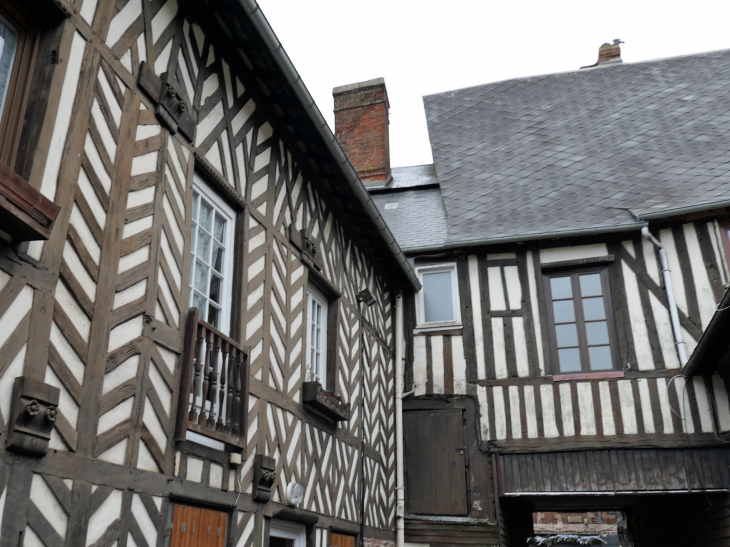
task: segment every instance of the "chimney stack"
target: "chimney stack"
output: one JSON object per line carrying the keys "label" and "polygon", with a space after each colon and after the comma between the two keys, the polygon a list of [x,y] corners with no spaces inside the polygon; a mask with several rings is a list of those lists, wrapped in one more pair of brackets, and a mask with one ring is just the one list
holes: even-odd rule
{"label": "chimney stack", "polygon": [[389,147],[389,121],[388,114],[389,104],[384,79],[378,78],[373,80],[337,87],[333,90],[335,121],[335,135],[365,185],[386,185],[391,179]]}
{"label": "chimney stack", "polygon": [[605,65],[618,63],[622,63],[620,45],[622,41],[618,39],[614,39],[613,44],[605,43],[600,46],[599,51],[599,56],[597,61],[594,65],[590,65],[582,68],[590,68]]}

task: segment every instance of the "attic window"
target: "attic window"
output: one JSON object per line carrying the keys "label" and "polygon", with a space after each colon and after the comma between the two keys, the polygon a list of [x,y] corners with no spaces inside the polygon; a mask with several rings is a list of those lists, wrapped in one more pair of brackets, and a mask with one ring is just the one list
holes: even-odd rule
{"label": "attic window", "polygon": [[384,207],[385,210],[390,210],[397,209],[398,207],[398,202],[389,202],[391,203],[386,203]]}
{"label": "attic window", "polygon": [[416,272],[423,288],[417,295],[417,309],[418,327],[428,328],[452,327],[461,325],[460,309],[456,273],[456,264],[450,263],[417,267]]}

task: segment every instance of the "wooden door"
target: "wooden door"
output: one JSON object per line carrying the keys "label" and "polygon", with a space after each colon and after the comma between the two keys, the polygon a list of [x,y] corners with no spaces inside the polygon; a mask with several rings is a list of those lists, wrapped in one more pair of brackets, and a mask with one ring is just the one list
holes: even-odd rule
{"label": "wooden door", "polygon": [[225,547],[226,543],[228,513],[184,505],[173,504],[172,525],[169,547]]}
{"label": "wooden door", "polygon": [[335,533],[333,532],[331,535],[331,547],[355,547],[355,536]]}
{"label": "wooden door", "polygon": [[404,426],[406,474],[406,512],[413,514],[463,516],[468,514],[466,473],[467,457],[464,424],[461,409],[408,411],[403,413]]}

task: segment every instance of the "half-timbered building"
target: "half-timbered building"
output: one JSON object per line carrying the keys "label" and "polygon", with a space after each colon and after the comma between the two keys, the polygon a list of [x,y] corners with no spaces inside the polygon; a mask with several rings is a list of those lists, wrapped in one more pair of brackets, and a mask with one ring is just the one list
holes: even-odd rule
{"label": "half-timbered building", "polygon": [[[518,79],[427,96],[424,101],[434,164],[391,169],[387,155],[354,164],[361,174],[381,168],[383,175],[366,181],[373,198],[414,267],[423,288],[407,304],[406,394],[403,402],[405,541],[421,545],[523,545],[532,532],[533,511],[622,511],[635,546],[676,545],[726,545],[730,536],[727,434],[730,430],[726,344],[713,354],[694,352],[705,330],[730,304],[718,306],[729,283],[730,127],[730,50],[635,64],[621,63],[617,43],[603,46],[598,64],[573,72]],[[387,97],[382,80],[335,89],[336,133],[346,149],[368,139],[387,141]],[[351,124],[352,113],[337,111],[345,103],[361,110],[384,108],[383,124],[373,125],[374,115],[360,115],[367,124]],[[726,319],[706,338],[726,337]],[[374,87],[386,98],[375,102]]]}
{"label": "half-timbered building", "polygon": [[0,545],[61,547],[264,546],[315,547],[393,544],[395,516],[395,371],[398,294],[418,289],[417,278],[254,0],[3,0],[0,11]]}

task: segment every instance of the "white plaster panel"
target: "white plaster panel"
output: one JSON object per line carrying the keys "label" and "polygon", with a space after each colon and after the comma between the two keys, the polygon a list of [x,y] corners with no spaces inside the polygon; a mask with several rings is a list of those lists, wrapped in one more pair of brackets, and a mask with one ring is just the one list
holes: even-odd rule
{"label": "white plaster panel", "polygon": [[597,244],[572,246],[568,247],[561,247],[545,249],[540,249],[540,262],[544,264],[549,263],[590,258],[602,257],[608,255],[607,246],[602,242]]}

